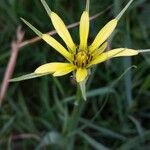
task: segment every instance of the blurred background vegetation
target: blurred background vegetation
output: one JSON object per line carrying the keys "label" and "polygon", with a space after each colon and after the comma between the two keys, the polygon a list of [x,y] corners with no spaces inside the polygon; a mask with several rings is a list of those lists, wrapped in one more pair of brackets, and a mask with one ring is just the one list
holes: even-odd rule
{"label": "blurred background vegetation", "polygon": [[[148,150],[150,146],[150,79],[149,71],[150,59],[150,53],[145,53],[131,58],[122,58],[114,59],[105,63],[100,64],[92,70],[93,72],[88,82],[87,89],[88,100],[79,106],[74,108],[74,103],[78,98],[76,95],[76,84],[69,75],[57,78],[51,76],[47,76],[31,80],[15,83],[11,83],[7,92],[4,103],[0,108],[0,150],[28,150],[32,149],[73,150],[106,150],[110,149],[119,150]],[[25,18],[42,32],[47,32],[54,29],[44,9],[39,0],[0,0],[0,83],[2,81],[9,58],[10,54],[10,45],[12,40],[16,38],[16,29],[20,24],[25,32],[24,40],[35,37],[35,34],[26,26],[21,22],[20,17]],[[150,0],[135,0],[120,21],[111,42],[111,47],[127,47],[137,49],[146,49],[150,48]],[[64,59],[50,47],[42,41],[26,46],[20,49],[13,77],[32,72],[38,66],[47,62],[58,61]],[[128,1],[126,0],[91,0],[90,11],[91,16],[97,13],[106,10],[107,6],[112,6],[109,10],[100,16],[95,20],[91,22],[90,37],[89,42],[92,41],[96,34],[103,25],[118,14],[118,13]],[[62,17],[66,24],[70,24],[79,21],[82,12],[85,6],[85,0],[46,0],[50,7]],[[77,44],[79,42],[78,27],[74,27],[70,31]],[[61,42],[57,35],[53,36]],[[138,68],[132,67],[134,64]]]}

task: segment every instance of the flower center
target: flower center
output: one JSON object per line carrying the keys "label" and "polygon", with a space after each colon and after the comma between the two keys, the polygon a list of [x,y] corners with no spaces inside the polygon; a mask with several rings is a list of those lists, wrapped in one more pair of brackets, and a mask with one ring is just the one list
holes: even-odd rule
{"label": "flower center", "polygon": [[86,67],[86,66],[92,59],[92,55],[91,55],[87,52],[83,51],[79,51],[78,53],[74,55],[74,59],[73,64],[80,68],[82,68]]}

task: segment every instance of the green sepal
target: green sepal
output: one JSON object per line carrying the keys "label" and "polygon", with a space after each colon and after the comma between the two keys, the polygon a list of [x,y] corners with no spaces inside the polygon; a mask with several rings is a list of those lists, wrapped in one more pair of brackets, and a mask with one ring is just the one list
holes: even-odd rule
{"label": "green sepal", "polygon": [[89,13],[90,4],[90,0],[86,0],[86,6],[85,10]]}
{"label": "green sepal", "polygon": [[32,25],[27,21],[25,19],[21,18],[22,21],[32,30],[40,37],[42,36],[42,33]]}
{"label": "green sepal", "polygon": [[126,11],[131,4],[134,0],[130,0],[127,4],[117,16],[116,18],[119,22],[120,19]]}
{"label": "green sepal", "polygon": [[41,2],[45,9],[48,14],[50,14],[52,12],[45,0],[41,0]]}
{"label": "green sepal", "polygon": [[50,74],[48,73],[39,74],[35,73],[31,73],[29,74],[23,75],[19,77],[14,78],[9,80],[11,82],[15,82],[22,81],[35,78],[39,77]]}
{"label": "green sepal", "polygon": [[86,83],[87,79],[83,80],[85,81],[79,82],[79,84],[82,96],[85,101],[87,100],[86,91]]}

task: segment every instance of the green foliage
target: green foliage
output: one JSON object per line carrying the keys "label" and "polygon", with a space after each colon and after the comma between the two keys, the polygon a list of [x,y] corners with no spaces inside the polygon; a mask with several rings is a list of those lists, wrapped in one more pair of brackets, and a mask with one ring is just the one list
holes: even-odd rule
{"label": "green foliage", "polygon": [[[50,75],[22,82],[11,83],[6,95],[5,100],[0,110],[0,149],[18,149],[27,150],[34,149],[71,150],[75,149],[80,150],[89,150],[93,149],[100,150],[106,149],[123,150],[145,150],[149,148],[150,134],[150,125],[149,120],[150,116],[149,112],[150,108],[150,77],[148,72],[150,63],[149,53],[142,54],[130,59],[115,59],[99,65],[93,69],[87,85],[87,101],[80,100],[80,94],[79,89],[76,93],[76,84],[72,77],[66,76],[55,78]],[[25,33],[25,39],[29,39],[36,36],[30,29],[21,22],[20,17],[24,18],[43,32],[46,32],[54,29],[40,1],[34,0],[0,0],[0,81],[2,80],[10,54],[10,43],[15,37],[16,28],[21,24]],[[149,9],[150,3],[145,0],[135,0],[120,21],[116,31],[111,42],[111,47],[127,47],[137,49],[149,49],[150,45],[149,41],[150,37],[150,17]],[[32,72],[40,65],[47,62],[58,61],[64,59],[56,53],[53,49],[43,42],[38,42],[31,45],[29,45],[21,49],[13,77]],[[90,11],[91,15],[105,10],[109,5],[113,4],[110,10],[95,20],[91,22],[90,43],[101,27],[113,17],[116,17],[118,13],[125,5],[128,1],[120,0],[109,1],[95,0],[91,0]],[[47,0],[48,5],[64,19],[66,25],[78,21],[82,12],[85,7],[85,1],[78,0],[74,1],[66,0]],[[78,27],[70,30],[71,34],[78,44]],[[56,34],[55,38],[62,42]],[[77,106],[75,101],[78,101]],[[133,67],[135,64],[137,68]]]}

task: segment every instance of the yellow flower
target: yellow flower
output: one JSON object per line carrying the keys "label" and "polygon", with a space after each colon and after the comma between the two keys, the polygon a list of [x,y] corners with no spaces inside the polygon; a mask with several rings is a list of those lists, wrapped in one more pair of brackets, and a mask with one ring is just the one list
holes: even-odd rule
{"label": "yellow flower", "polygon": [[48,34],[44,34],[39,31],[28,22],[26,20],[22,19],[33,31],[47,43],[52,47],[64,57],[66,58],[67,62],[54,62],[45,64],[37,68],[34,73],[38,75],[53,74],[53,76],[60,76],[65,75],[73,71],[75,74],[76,81],[80,83],[81,82],[85,80],[88,76],[89,72],[88,70],[94,65],[98,64],[115,57],[120,57],[137,55],[139,51],[135,50],[126,48],[118,48],[105,52],[106,49],[108,44],[107,40],[110,36],[116,27],[120,16],[122,15],[130,4],[123,9],[121,13],[123,13],[118,15],[118,18],[113,19],[106,24],[98,33],[94,40],[93,40],[92,44],[88,45],[89,27],[89,0],[87,0],[87,3],[86,8],[82,14],[80,20],[79,31],[80,41],[79,45],[75,44],[67,28],[62,20],[57,14],[50,10],[50,9],[45,1],[46,0],[41,0],[41,1],[49,16],[55,29],[66,45],[66,48],[63,46],[51,36]]}

